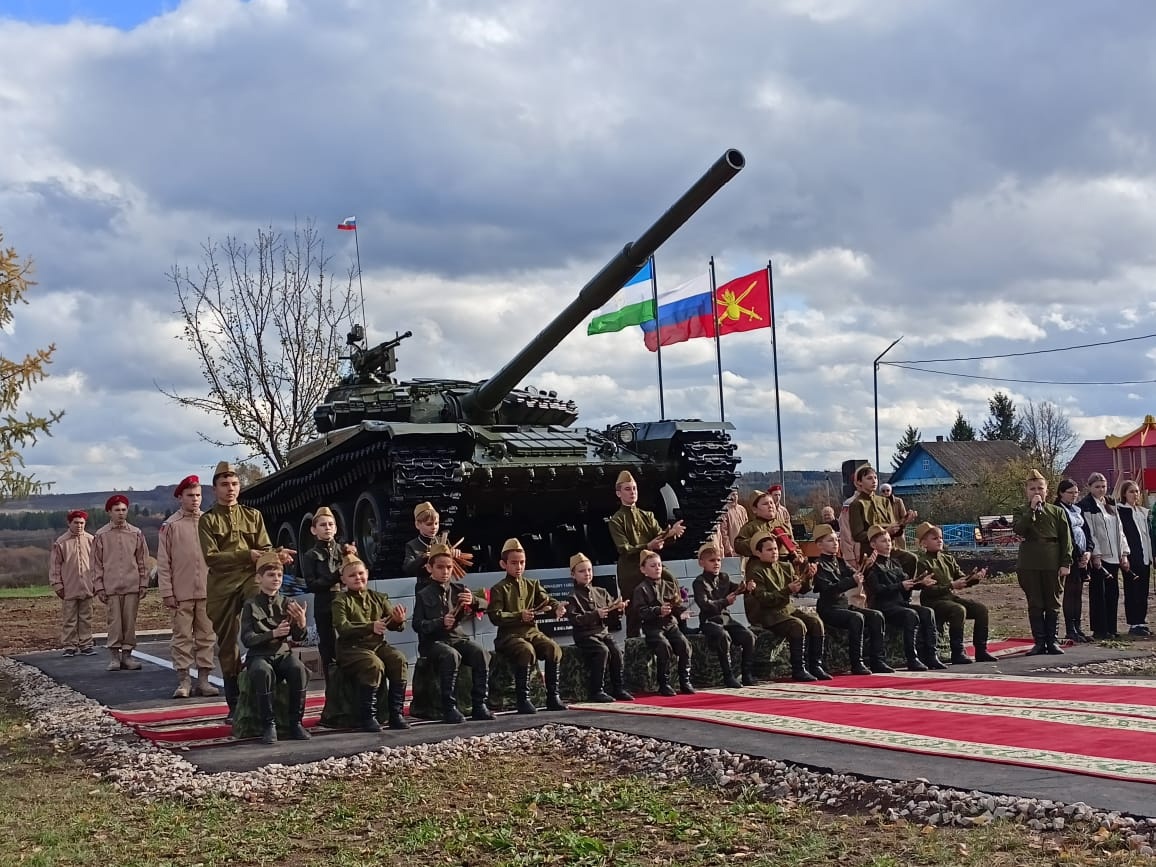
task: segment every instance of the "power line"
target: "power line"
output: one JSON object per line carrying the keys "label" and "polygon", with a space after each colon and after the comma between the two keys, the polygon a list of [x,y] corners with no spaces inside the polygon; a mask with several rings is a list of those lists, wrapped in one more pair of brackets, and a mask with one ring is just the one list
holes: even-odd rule
{"label": "power line", "polygon": [[1156,379],[1124,381],[1063,381],[1005,378],[968,374],[914,367],[901,362],[886,362],[891,366],[911,371],[938,375],[997,382],[1078,386],[1114,386],[1156,384]]}
{"label": "power line", "polygon": [[887,362],[880,362],[884,364],[895,365],[946,362],[987,360],[1029,356],[1100,347],[1130,342],[1156,338],[1156,333],[1105,341],[1071,346],[992,355],[950,358],[924,359],[912,359]]}

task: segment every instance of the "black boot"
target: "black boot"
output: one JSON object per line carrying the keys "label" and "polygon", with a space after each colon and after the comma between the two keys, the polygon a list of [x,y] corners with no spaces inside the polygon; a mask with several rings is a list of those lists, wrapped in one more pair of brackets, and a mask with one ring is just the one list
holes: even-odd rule
{"label": "black boot", "polygon": [[669,662],[657,661],[656,666],[656,674],[659,691],[659,695],[669,697],[677,694],[671,683]]}
{"label": "black boot", "polygon": [[1047,655],[1063,655],[1064,651],[1058,646],[1058,613],[1054,610],[1049,610],[1044,613],[1044,629],[1045,647]]}
{"label": "black boot", "polygon": [[1047,653],[1047,644],[1045,635],[1044,616],[1043,612],[1039,612],[1029,611],[1029,624],[1034,642],[1034,646],[1025,654],[1028,656],[1043,655]]}
{"label": "black boot", "polygon": [[378,687],[358,684],[357,688],[358,696],[358,713],[361,730],[366,732],[377,733],[381,731],[381,726],[377,718],[377,701]]}
{"label": "black boot", "polygon": [[886,655],[885,633],[872,631],[868,637],[870,647],[869,658],[869,666],[872,673],[877,674],[894,673],[894,669],[888,665]]}
{"label": "black boot", "polygon": [[989,653],[987,648],[988,636],[988,627],[984,627],[976,626],[973,635],[973,644],[975,652],[975,662],[995,662],[999,660]]}
{"label": "black boot", "polygon": [[792,677],[795,681],[806,682],[813,682],[818,679],[807,670],[804,664],[804,643],[802,637],[794,638],[788,638],[789,646],[789,655]]}
{"label": "black boot", "polygon": [[278,739],[277,735],[273,701],[273,694],[267,692],[257,695],[257,705],[262,727],[260,737],[261,743],[269,745],[276,743]]}
{"label": "black boot", "polygon": [[1085,633],[1083,632],[1078,617],[1073,623],[1077,640],[1083,643],[1092,643],[1093,639]]}
{"label": "black boot", "polygon": [[910,671],[917,672],[928,671],[927,666],[919,659],[916,647],[916,634],[917,626],[904,627],[904,648],[905,652],[907,669]]}
{"label": "black boot", "polygon": [[228,708],[228,712],[225,721],[226,725],[232,725],[238,699],[239,695],[239,684],[237,676],[223,678],[224,694]]}
{"label": "black boot", "polygon": [[443,711],[442,721],[448,724],[457,724],[464,723],[465,719],[458,707],[457,695],[458,670],[456,665],[450,665],[443,668],[439,673],[440,694]]}
{"label": "black boot", "polygon": [[872,669],[865,665],[863,661],[863,635],[861,630],[857,635],[848,631],[848,654],[850,666],[850,673],[854,675],[868,675],[872,674]]}
{"label": "black boot", "polygon": [[558,681],[559,663],[546,659],[545,665],[546,711],[564,711],[568,708],[562,701],[559,694],[559,685]]}
{"label": "black boot", "polygon": [[740,688],[743,684],[734,676],[731,664],[729,648],[718,651],[717,656],[725,687],[732,688]]}
{"label": "black boot", "polygon": [[1065,618],[1065,639],[1077,643],[1081,643],[1080,631],[1076,621],[1071,618]]}
{"label": "black boot", "polygon": [[680,667],[679,678],[680,685],[679,692],[687,695],[697,693],[691,682],[691,669],[689,663],[687,665]]}
{"label": "black boot", "polygon": [[825,636],[807,636],[806,643],[808,661],[807,670],[818,680],[831,680],[832,676],[823,668],[822,664],[825,648]]}
{"label": "black boot", "polygon": [[391,680],[388,687],[387,698],[389,715],[387,724],[390,729],[401,730],[411,728],[403,715],[407,682],[398,680]]}
{"label": "black boot", "polygon": [[471,692],[471,700],[472,708],[471,719],[475,721],[486,721],[496,719],[488,704],[488,667],[483,664],[475,667],[472,671],[473,676]]}
{"label": "black boot", "polygon": [[973,660],[966,655],[964,644],[964,636],[962,627],[957,630],[953,627],[949,627],[949,637],[951,649],[951,654],[950,663],[953,665],[972,664]]}
{"label": "black boot", "polygon": [[530,672],[536,666],[516,666],[514,671],[515,675],[515,687],[516,709],[519,714],[536,714],[537,710],[530,697]]}
{"label": "black boot", "polygon": [[947,666],[938,658],[937,651],[938,630],[929,629],[919,626],[920,648],[920,659],[929,670],[946,670]]}
{"label": "black boot", "polygon": [[611,695],[617,701],[633,701],[635,696],[625,689],[621,660],[617,664],[612,656],[608,666],[611,688]]}
{"label": "black boot", "polygon": [[595,664],[589,667],[588,672],[588,701],[596,703],[614,703],[614,698],[606,692],[604,688],[606,676],[606,671],[604,667],[600,667]]}
{"label": "black boot", "polygon": [[754,686],[758,685],[759,681],[754,674],[753,669],[753,660],[749,659],[748,654],[744,654],[742,662],[741,683],[744,686]]}
{"label": "black boot", "polygon": [[303,725],[306,703],[306,691],[304,688],[300,690],[290,689],[289,702],[291,717],[288,729],[289,738],[293,740],[308,740],[312,737]]}

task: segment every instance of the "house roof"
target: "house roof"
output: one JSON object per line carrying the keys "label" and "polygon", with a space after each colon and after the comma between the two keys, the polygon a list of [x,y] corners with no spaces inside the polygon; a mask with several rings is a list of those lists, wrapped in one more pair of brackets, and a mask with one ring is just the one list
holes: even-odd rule
{"label": "house roof", "polygon": [[983,470],[988,466],[1001,464],[1026,457],[1026,453],[1017,443],[1010,441],[997,440],[993,441],[963,441],[959,442],[943,441],[922,442],[912,449],[903,463],[895,472],[895,477],[902,477],[906,466],[918,458],[918,454],[922,451],[939,463],[952,477],[956,483],[970,484],[979,481]]}

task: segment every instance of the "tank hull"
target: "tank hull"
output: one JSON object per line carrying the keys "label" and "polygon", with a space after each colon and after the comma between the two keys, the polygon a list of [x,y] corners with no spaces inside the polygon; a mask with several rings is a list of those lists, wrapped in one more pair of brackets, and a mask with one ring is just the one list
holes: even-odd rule
{"label": "tank hull", "polygon": [[566,567],[571,554],[582,550],[596,563],[613,563],[617,558],[606,524],[619,505],[613,490],[618,472],[628,470],[639,480],[640,506],[655,512],[661,522],[685,519],[689,532],[666,552],[669,557],[688,557],[712,531],[735,479],[737,461],[726,424],[683,421],[640,423],[630,448],[615,439],[612,432],[585,428],[448,424],[397,424],[370,422],[332,433],[299,449],[288,467],[245,489],[240,500],[261,510],[274,543],[300,550],[313,544],[309,528],[313,512],[321,505],[330,506],[338,520],[340,538],[356,542],[375,579],[401,575],[405,543],[416,536],[412,507],[427,500],[435,504],[453,541],[463,538],[479,569],[496,569],[503,540],[516,535],[525,545],[532,568]]}

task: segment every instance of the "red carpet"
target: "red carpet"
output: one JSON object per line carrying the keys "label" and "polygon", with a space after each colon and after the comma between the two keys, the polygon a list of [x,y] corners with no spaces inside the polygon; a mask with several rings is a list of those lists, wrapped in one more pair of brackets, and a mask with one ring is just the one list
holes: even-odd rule
{"label": "red carpet", "polygon": [[899,674],[845,677],[818,684],[780,683],[735,690],[720,690],[670,698],[648,696],[634,703],[573,705],[582,710],[665,716],[889,749],[1042,768],[1120,779],[1149,782],[1156,777],[1156,764],[1147,760],[1156,754],[1156,683],[1126,679],[1053,679],[963,674]]}

